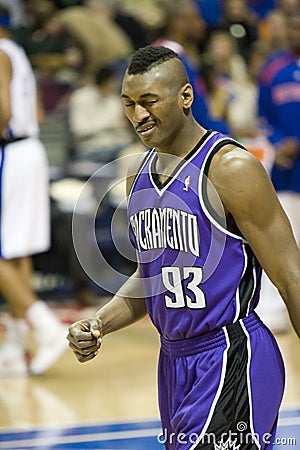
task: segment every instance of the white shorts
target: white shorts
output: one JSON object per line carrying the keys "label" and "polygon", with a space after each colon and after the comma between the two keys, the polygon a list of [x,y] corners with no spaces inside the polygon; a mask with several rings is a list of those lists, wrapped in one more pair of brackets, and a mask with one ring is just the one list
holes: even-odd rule
{"label": "white shorts", "polygon": [[50,208],[49,185],[48,163],[46,151],[42,143],[37,138],[28,138],[10,144],[0,148],[0,258],[9,259],[31,255],[49,250],[50,245]]}

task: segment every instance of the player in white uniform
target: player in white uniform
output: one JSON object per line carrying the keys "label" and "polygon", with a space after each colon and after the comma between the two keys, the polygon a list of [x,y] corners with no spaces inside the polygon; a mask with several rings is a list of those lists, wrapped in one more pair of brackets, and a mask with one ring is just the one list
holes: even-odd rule
{"label": "player in white uniform", "polygon": [[[12,40],[10,30],[10,19],[6,9],[0,6],[0,293],[8,305],[8,313],[5,338],[0,347],[0,376],[11,375],[40,374],[49,368],[66,350],[66,329],[58,320],[45,303],[37,298],[31,287],[31,262],[30,255],[46,251],[50,245],[50,235],[48,163],[45,149],[38,137],[40,120],[42,116],[42,109],[38,98],[34,74],[25,52]],[[36,351],[31,360],[27,359],[27,334],[32,327],[36,341]]]}

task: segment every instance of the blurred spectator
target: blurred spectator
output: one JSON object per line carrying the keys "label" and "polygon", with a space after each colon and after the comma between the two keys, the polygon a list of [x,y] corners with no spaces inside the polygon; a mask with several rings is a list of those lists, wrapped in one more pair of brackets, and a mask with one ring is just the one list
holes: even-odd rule
{"label": "blurred spectator", "polygon": [[207,50],[207,55],[214,66],[217,74],[221,76],[233,78],[236,80],[240,80],[246,78],[246,64],[244,59],[238,51],[238,46],[235,40],[231,35],[231,34],[225,31],[214,31],[211,35],[208,42],[206,50]]}
{"label": "blurred spectator", "polygon": [[248,66],[237,51],[236,42],[229,33],[221,31],[215,31],[210,37],[205,55],[203,67],[203,72],[208,88],[210,107],[214,115],[226,121],[230,127],[236,139],[242,143],[253,153],[259,158],[269,172],[273,159],[273,148],[259,130],[257,116],[257,81],[260,70],[270,52],[269,47],[263,42],[257,41],[253,43],[249,50]]}
{"label": "blurred spectator", "polygon": [[249,76],[253,83],[257,86],[257,85],[262,68],[265,63],[267,59],[273,51],[273,48],[264,41],[256,40],[251,46],[249,50],[249,57],[247,70]]}
{"label": "blurred spectator", "polygon": [[195,119],[201,121],[202,125],[209,129],[213,128],[221,132],[227,132],[227,126],[223,122],[213,118],[209,110],[207,102],[207,92],[199,71],[200,63],[200,56],[198,53],[198,43],[205,34],[205,23],[201,17],[195,4],[192,0],[177,0],[167,5],[165,12],[165,20],[163,33],[162,37],[156,40],[152,45],[169,47],[180,56],[184,64],[188,74],[190,82],[194,90],[194,100],[192,108]]}
{"label": "blurred spectator", "polygon": [[66,41],[61,37],[51,35],[47,28],[47,24],[51,17],[56,13],[57,9],[52,0],[41,0],[37,2],[34,0],[27,0],[26,5],[26,27],[19,30],[17,35],[18,41],[23,47],[28,55],[33,66],[38,76],[48,76],[52,77],[65,66],[64,59],[64,52]]}
{"label": "blurred spectator", "polygon": [[45,120],[41,127],[41,137],[46,147],[49,159],[51,165],[60,165],[65,158],[66,153],[65,138],[67,135],[62,118],[62,114],[67,96],[74,81],[79,75],[66,67],[65,56],[65,52],[68,44],[67,35],[58,36],[51,34],[48,25],[52,18],[57,12],[57,8],[52,0],[27,0],[25,5],[26,9],[26,27],[18,36],[18,41],[25,50],[30,59],[36,75],[41,97],[45,112]]}
{"label": "blurred spectator", "polygon": [[249,125],[249,114],[252,120],[252,105],[255,101],[252,85],[249,83],[246,64],[243,57],[239,54],[236,41],[228,32],[222,31],[214,31],[211,35],[208,42],[205,54],[205,62],[203,65],[204,76],[208,88],[210,108],[214,116],[224,121],[226,121],[235,135],[242,129]]}
{"label": "blurred spectator", "polygon": [[195,0],[195,2],[199,8],[202,16],[205,21],[208,25],[210,27],[214,27],[218,24],[221,19],[222,8],[221,7],[222,0]]}
{"label": "blurred spectator", "polygon": [[[239,141],[262,162],[268,173],[270,173],[274,158],[274,147],[268,140],[262,131],[259,126],[259,121],[257,113],[258,81],[261,70],[268,56],[270,55],[271,51],[270,47],[263,41],[258,40],[252,44],[249,50],[248,67],[247,66],[248,77],[245,89],[248,93],[243,103],[247,105],[246,110],[247,114],[240,113],[245,119],[247,116],[247,122],[244,121],[244,128],[236,128],[236,136]],[[241,91],[241,97],[244,95]]]}
{"label": "blurred spectator", "polygon": [[120,72],[122,69],[122,64],[133,50],[130,40],[124,31],[115,23],[104,14],[92,7],[90,3],[86,2],[84,6],[75,6],[59,10],[52,18],[48,25],[48,29],[52,36],[67,36],[71,42],[65,56],[65,61],[66,65],[77,71],[80,75],[93,78],[97,69],[104,66],[112,64],[120,67]]}
{"label": "blurred spectator", "polygon": [[223,0],[222,7],[222,18],[218,26],[218,28],[230,33],[237,43],[240,54],[247,60],[249,47],[257,38],[257,29],[255,16],[248,6],[246,0]]}
{"label": "blurred spectator", "polygon": [[263,18],[271,11],[275,8],[276,0],[248,0],[248,5],[251,10],[255,13],[259,20]]}
{"label": "blurred spectator", "polygon": [[[288,37],[289,49],[272,55],[265,65],[260,78],[259,89],[259,114],[265,131],[270,141],[275,147],[275,159],[271,174],[274,186],[290,220],[297,241],[300,246],[300,129],[299,125],[300,109],[300,11],[291,15],[288,21]],[[275,330],[284,331],[287,325],[287,319],[286,310],[277,291],[265,276],[262,292],[261,313],[266,323]]]}
{"label": "blurred spectator", "polygon": [[109,161],[115,158],[117,150],[132,142],[133,136],[132,132],[125,117],[119,91],[119,78],[114,69],[110,66],[99,68],[96,74],[95,79],[95,83],[83,86],[74,90],[69,99],[68,120],[74,148],[75,156],[80,157],[96,159],[100,161]]}
{"label": "blurred spectator", "polygon": [[297,12],[299,9],[299,0],[276,0],[276,7],[285,14],[287,18],[292,16],[297,13]]}
{"label": "blurred spectator", "polygon": [[285,14],[280,9],[276,9],[269,13],[259,24],[259,33],[260,39],[266,42],[274,52],[286,49],[288,45],[287,36],[287,18]]}
{"label": "blurred spectator", "polygon": [[119,26],[126,34],[130,38],[132,46],[135,49],[146,46],[150,43],[149,31],[144,23],[136,17],[128,13],[122,8],[122,4],[121,0],[88,0],[87,4],[92,8],[99,12],[103,14]]}
{"label": "blurred spectator", "polygon": [[248,119],[245,127],[237,130],[237,139],[251,152],[258,157],[268,172],[270,173],[274,159],[274,148],[260,128],[257,112],[258,86],[258,81],[261,70],[266,60],[272,52],[272,49],[263,41],[258,40],[252,44],[249,50],[249,54],[247,70],[248,74],[247,86],[248,92],[248,98],[244,100],[249,102],[246,109]]}

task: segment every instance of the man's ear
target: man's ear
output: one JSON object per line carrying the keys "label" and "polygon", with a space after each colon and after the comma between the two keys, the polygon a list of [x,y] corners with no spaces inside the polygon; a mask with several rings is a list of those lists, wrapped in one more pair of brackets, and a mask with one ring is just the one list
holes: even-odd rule
{"label": "man's ear", "polygon": [[186,83],[181,89],[181,95],[183,107],[185,109],[190,109],[194,99],[193,89],[190,83]]}

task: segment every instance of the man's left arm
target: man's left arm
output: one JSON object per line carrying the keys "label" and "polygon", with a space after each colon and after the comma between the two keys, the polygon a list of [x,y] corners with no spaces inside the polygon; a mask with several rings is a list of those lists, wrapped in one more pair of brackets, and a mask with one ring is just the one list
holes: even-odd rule
{"label": "man's left arm", "polygon": [[291,321],[300,338],[300,253],[288,219],[282,207],[269,177],[265,170],[256,157],[241,149],[227,147],[216,154],[212,161],[209,177],[216,190],[227,213],[231,214],[241,232],[249,244],[261,265],[280,293],[287,306]]}

